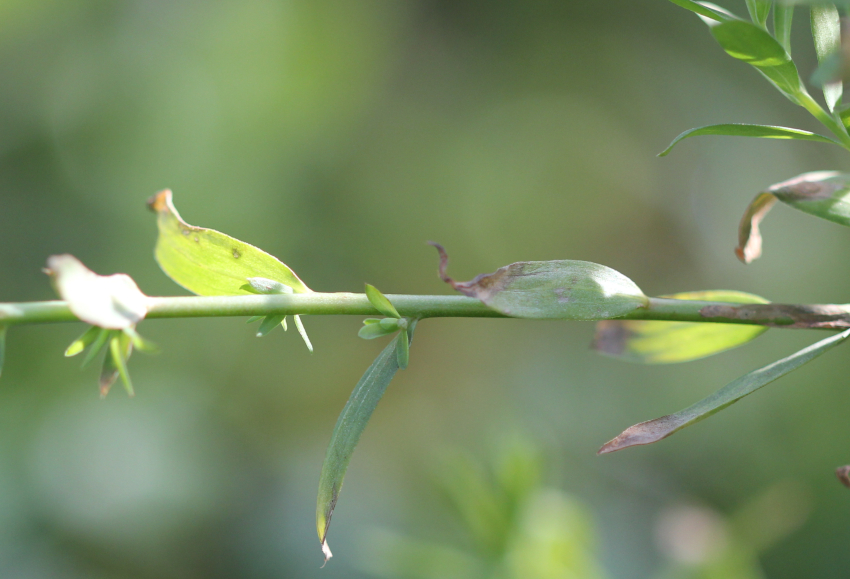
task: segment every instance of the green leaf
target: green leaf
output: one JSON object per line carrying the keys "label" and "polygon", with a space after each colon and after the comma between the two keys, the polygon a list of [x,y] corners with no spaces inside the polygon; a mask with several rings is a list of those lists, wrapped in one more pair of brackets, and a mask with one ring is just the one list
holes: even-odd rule
{"label": "green leaf", "polygon": [[456,282],[446,274],[448,257],[443,247],[431,241],[440,254],[439,276],[457,291],[480,300],[492,309],[508,316],[520,318],[548,319],[597,320],[620,317],[648,304],[648,299],[630,279],[618,272],[605,266],[589,262],[568,260],[537,262],[519,262],[503,267],[491,274],[483,274],[468,282]]}
{"label": "green leaf", "polygon": [[129,395],[134,396],[133,386],[127,370],[126,363],[132,352],[132,342],[129,336],[122,332],[114,331],[108,331],[109,348],[104,360],[100,378],[100,393],[101,397],[105,397],[116,380],[120,376]]}
{"label": "green leaf", "polygon": [[93,343],[87,352],[81,363],[81,368],[87,367],[102,350],[106,345],[111,334],[111,330],[101,329],[99,333],[96,337]]}
{"label": "green leaf", "polygon": [[294,319],[297,331],[298,331],[309,351],[312,353],[314,350],[311,342],[302,323],[300,315],[293,315]]}
{"label": "green leaf", "polygon": [[80,353],[92,343],[93,343],[100,334],[103,329],[96,326],[90,326],[86,331],[69,345],[65,352],[65,357],[71,357]]}
{"label": "green leaf", "polygon": [[697,2],[690,0],[670,0],[672,3],[691,11],[701,16],[718,21],[725,21],[731,18],[736,18],[732,14],[716,5],[705,2]]}
{"label": "green leaf", "polygon": [[366,295],[373,307],[385,316],[393,318],[399,318],[401,317],[394,306],[391,303],[377,288],[369,284],[365,284],[365,291]]}
{"label": "green leaf", "polygon": [[245,323],[250,324],[258,321],[264,319],[265,316],[261,315],[256,315],[258,316],[251,316]]}
{"label": "green leaf", "polygon": [[[357,384],[336,423],[321,471],[317,501],[317,530],[326,562],[332,555],[327,544],[327,534],[331,520],[342,486],[344,477],[353,452],[373,412],[387,387],[399,368],[397,360],[397,344],[404,337],[400,334],[378,355]],[[415,322],[410,325],[408,339],[412,341]]]}
{"label": "green leaf", "polygon": [[746,0],[747,9],[753,22],[764,28],[765,28],[770,11],[772,2],[769,0]]}
{"label": "green leaf", "polygon": [[773,14],[774,26],[774,36],[790,56],[791,54],[791,47],[790,40],[794,8],[793,4],[786,4],[778,1],[775,5]]}
{"label": "green leaf", "polygon": [[154,255],[163,271],[177,283],[192,292],[201,295],[243,295],[247,293],[255,293],[245,281],[250,278],[260,277],[289,286],[296,293],[306,293],[311,291],[290,268],[271,255],[251,245],[214,230],[191,226],[183,221],[172,203],[172,194],[168,189],[156,195],[148,201],[149,207],[157,213],[159,234]]}
{"label": "green leaf", "polygon": [[740,20],[730,20],[723,22],[717,22],[713,20],[705,20],[709,27],[711,33],[724,50],[731,56],[748,63],[758,70],[781,92],[794,103],[802,105],[802,98],[808,95],[798,73],[796,66],[782,45],[764,29],[752,23]]}
{"label": "green leaf", "polygon": [[850,329],[841,333],[822,340],[787,357],[751,372],[735,380],[705,399],[677,413],[634,425],[607,443],[597,453],[603,454],[634,446],[654,443],[725,408],[764,386],[800,367],[850,337]]}
{"label": "green leaf", "polygon": [[153,342],[142,337],[133,327],[124,329],[123,333],[127,335],[131,341],[135,349],[143,353],[154,354],[160,353],[160,349],[158,345]]}
{"label": "green leaf", "polygon": [[[601,353],[627,361],[650,364],[679,363],[706,357],[747,343],[766,331],[767,327],[755,325],[629,320],[605,320],[597,324],[593,348]],[[661,297],[685,300],[708,301],[734,303],[769,303],[764,298],[748,293],[725,290],[708,290],[673,294]]]}
{"label": "green leaf", "polygon": [[364,339],[373,339],[389,335],[397,331],[398,327],[391,329],[384,328],[381,324],[366,324],[358,331],[358,336]]}
{"label": "green leaf", "polygon": [[0,374],[1,376],[5,357],[6,336],[7,334],[8,326],[0,325]]}
{"label": "green leaf", "polygon": [[139,289],[133,280],[125,274],[117,274],[109,276],[101,276],[94,273],[73,256],[65,254],[48,257],[46,270],[58,294],[66,301],[71,312],[81,320],[93,325],[110,329],[123,329],[135,324],[144,318],[147,312],[147,297]]}
{"label": "green leaf", "polygon": [[254,277],[247,280],[251,289],[261,294],[293,294],[293,288],[289,286],[279,282],[260,277]]}
{"label": "green leaf", "polygon": [[262,337],[266,335],[282,323],[285,319],[285,315],[272,314],[265,317],[261,323],[256,336],[258,337]]}
{"label": "green leaf", "polygon": [[397,364],[400,370],[407,369],[409,362],[409,339],[407,330],[403,329],[400,332],[397,342],[396,352],[397,356]]}
{"label": "green leaf", "polygon": [[835,144],[841,146],[838,142],[831,138],[807,131],[799,129],[776,126],[747,124],[717,124],[692,129],[685,131],[675,138],[665,150],[658,154],[659,157],[666,156],[678,142],[686,138],[705,135],[739,136],[757,138],[803,140]]}
{"label": "green leaf", "polygon": [[833,111],[840,102],[842,97],[843,85],[839,75],[841,65],[840,57],[841,43],[840,37],[841,29],[840,18],[837,8],[833,5],[816,5],[811,7],[811,21],[812,33],[821,73],[820,83],[822,86],[825,100],[829,110]]}

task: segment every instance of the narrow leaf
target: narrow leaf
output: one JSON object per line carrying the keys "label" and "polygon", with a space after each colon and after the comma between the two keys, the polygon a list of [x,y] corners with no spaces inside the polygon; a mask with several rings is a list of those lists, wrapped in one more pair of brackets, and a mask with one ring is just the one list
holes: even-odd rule
{"label": "narrow leaf", "polygon": [[794,5],[781,2],[777,2],[774,7],[773,17],[774,23],[774,36],[790,56],[791,54],[791,47],[790,40],[792,25]]}
{"label": "narrow leaf", "polygon": [[742,376],[703,400],[677,413],[634,425],[606,444],[597,453],[603,454],[638,445],[643,445],[656,442],[725,408],[764,386],[800,367],[850,337],[850,329],[841,333],[822,340],[787,357]]}
{"label": "narrow leaf", "polygon": [[840,33],[841,27],[838,9],[833,5],[812,5],[811,10],[811,20],[812,34],[819,63],[822,68],[820,82],[828,109],[832,112],[841,101],[843,86],[840,77],[840,58],[839,54],[841,49]]}
{"label": "narrow leaf", "polygon": [[5,358],[6,335],[7,335],[8,326],[0,325],[0,375],[2,375],[2,371]]}
{"label": "narrow leaf", "polygon": [[130,338],[126,333],[122,333],[110,339],[110,354],[116,369],[129,396],[134,396],[134,390],[126,364],[132,350],[132,343]]}
{"label": "narrow leaf", "polygon": [[408,330],[400,330],[399,339],[396,341],[397,347],[396,346],[397,362],[399,369],[407,369],[409,362],[409,345]]}
{"label": "narrow leaf", "polygon": [[65,352],[65,357],[71,357],[80,353],[93,342],[101,333],[102,329],[96,326],[90,326],[86,331],[69,345]]}
{"label": "narrow leaf", "polygon": [[[354,449],[373,412],[387,387],[399,368],[397,360],[397,343],[404,337],[400,334],[378,355],[357,384],[336,423],[322,468],[319,484],[317,503],[317,530],[326,562],[332,556],[327,544],[327,535],[332,515],[342,487],[344,477]],[[408,339],[412,340],[415,322],[410,325]]]}
{"label": "narrow leaf", "polygon": [[65,254],[48,257],[46,270],[58,294],[66,301],[71,312],[81,320],[93,325],[110,329],[122,329],[134,325],[145,317],[147,310],[147,298],[139,289],[133,280],[125,274],[117,274],[109,276],[101,276],[94,273],[73,256]]}
{"label": "narrow leaf", "polygon": [[100,331],[92,345],[88,350],[81,363],[81,368],[86,368],[103,349],[107,344],[112,331],[100,328]]}
{"label": "narrow leaf", "polygon": [[676,137],[665,150],[658,154],[659,157],[666,156],[678,142],[686,138],[697,136],[708,135],[737,136],[757,138],[798,140],[813,141],[841,145],[838,142],[828,137],[800,129],[776,126],[747,124],[717,124],[692,129],[685,131]]}
{"label": "narrow leaf", "polygon": [[491,274],[483,274],[468,282],[456,282],[446,274],[448,256],[440,244],[432,243],[440,253],[440,277],[456,290],[468,296],[479,299],[489,307],[505,315],[520,318],[589,320],[599,320],[619,317],[648,304],[648,299],[630,279],[611,268],[590,262],[568,260],[537,262],[519,262],[503,267]]}
{"label": "narrow leaf", "polygon": [[284,321],[285,317],[286,316],[274,314],[266,316],[261,323],[256,336],[258,337],[262,337],[266,335],[278,326]]}
{"label": "narrow leaf", "polygon": [[[593,348],[601,353],[627,361],[649,364],[677,363],[698,359],[740,346],[752,340],[766,331],[767,327],[755,325],[631,320],[606,320],[597,323]],[[708,290],[674,294],[660,297],[676,299],[736,303],[769,303],[764,298],[748,293],[724,290]]]}
{"label": "narrow leaf", "polygon": [[738,240],[738,245],[735,250],[736,255],[743,263],[748,264],[762,255],[762,239],[759,227],[760,223],[776,202],[776,197],[770,193],[759,193],[748,207],[739,225]]}
{"label": "narrow leaf", "polygon": [[723,22],[717,22],[713,20],[706,20],[711,33],[724,50],[731,56],[748,63],[754,67],[788,98],[797,104],[801,104],[800,97],[807,94],[794,63],[781,44],[764,29],[752,23],[740,20],[730,20]]}
{"label": "narrow leaf", "polygon": [[725,21],[735,16],[715,5],[705,2],[697,2],[690,0],[670,0],[672,3],[691,11],[701,16],[718,21]]}
{"label": "narrow leaf", "polygon": [[245,323],[250,324],[258,321],[264,319],[265,316],[259,315],[255,316],[251,316]]}
{"label": "narrow leaf", "polygon": [[312,344],[307,334],[301,319],[300,315],[293,315],[294,319],[297,331],[298,331],[308,349],[312,354],[313,350],[314,352]]}
{"label": "narrow leaf", "polygon": [[274,257],[258,248],[211,229],[191,226],[184,222],[173,205],[171,191],[163,190],[148,201],[149,207],[157,213],[159,234],[154,255],[163,271],[177,283],[192,292],[201,295],[241,295],[254,292],[246,287],[246,279],[259,276],[291,287],[295,293],[305,293],[311,291],[290,268]]}
{"label": "narrow leaf", "polygon": [[161,351],[158,345],[151,341],[142,337],[133,327],[124,329],[123,333],[127,335],[132,343],[134,348],[139,351],[150,354],[157,354]]}
{"label": "narrow leaf", "polygon": [[373,307],[385,316],[393,318],[399,318],[401,317],[394,306],[391,303],[377,288],[369,284],[365,284],[365,291],[366,295]]}
{"label": "narrow leaf", "polygon": [[747,8],[753,23],[757,24],[763,28],[765,28],[770,11],[772,2],[769,0],[746,0]]}
{"label": "narrow leaf", "polygon": [[359,329],[358,336],[367,340],[381,337],[392,334],[398,330],[398,328],[390,329],[385,328],[380,324],[367,324]]}

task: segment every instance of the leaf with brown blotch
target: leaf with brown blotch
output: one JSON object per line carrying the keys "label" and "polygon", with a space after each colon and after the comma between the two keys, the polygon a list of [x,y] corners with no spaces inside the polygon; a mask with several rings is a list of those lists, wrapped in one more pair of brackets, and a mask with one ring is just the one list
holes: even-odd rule
{"label": "leaf with brown blotch", "polygon": [[787,357],[740,377],[701,401],[679,412],[632,426],[601,447],[597,454],[605,454],[633,446],[650,444],[661,440],[684,428],[710,416],[819,356],[850,337],[850,329],[822,340]]}
{"label": "leaf with brown blotch", "polygon": [[762,239],[759,227],[760,223],[776,202],[776,197],[770,193],[759,193],[748,207],[739,225],[738,246],[735,250],[736,255],[743,263],[748,264],[760,257],[762,250]]}
{"label": "leaf with brown blotch", "polygon": [[[709,356],[743,345],[767,331],[768,327],[755,325],[641,320],[604,320],[597,323],[593,346],[596,351],[622,360],[647,364],[661,364],[685,362]],[[708,290],[673,294],[659,297],[675,299],[732,303],[737,304],[763,304],[768,302],[764,298],[744,292],[725,290]]]}
{"label": "leaf with brown blotch", "polygon": [[492,309],[508,316],[520,318],[548,319],[597,320],[616,318],[648,305],[648,299],[634,282],[620,273],[608,267],[590,262],[570,260],[519,262],[501,268],[490,274],[483,274],[468,282],[456,282],[446,274],[448,257],[443,247],[431,241],[440,253],[440,278],[461,293],[480,300]]}

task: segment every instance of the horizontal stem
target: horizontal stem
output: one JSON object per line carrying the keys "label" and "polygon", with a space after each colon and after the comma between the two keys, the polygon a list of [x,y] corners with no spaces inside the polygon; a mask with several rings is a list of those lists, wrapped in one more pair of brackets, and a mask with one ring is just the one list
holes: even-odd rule
{"label": "horizontal stem", "polygon": [[[314,293],[301,294],[218,296],[149,297],[147,319],[162,318],[248,316],[275,314],[334,315],[380,316],[363,293]],[[830,305],[740,304],[656,298],[650,298],[648,307],[637,309],[622,319],[762,325],[774,327],[831,329],[850,327],[850,306]],[[402,316],[414,318],[447,317],[480,317],[503,318],[508,317],[489,308],[478,299],[462,296],[410,295],[387,295]],[[77,321],[65,301],[44,301],[0,304],[0,325]]]}

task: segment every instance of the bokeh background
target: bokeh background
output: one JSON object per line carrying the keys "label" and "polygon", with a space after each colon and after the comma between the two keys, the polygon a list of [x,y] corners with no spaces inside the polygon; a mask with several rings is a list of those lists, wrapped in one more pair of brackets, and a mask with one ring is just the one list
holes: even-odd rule
{"label": "bokeh background", "polygon": [[[461,280],[519,260],[580,259],[606,264],[631,277],[650,295],[701,289],[740,289],[782,302],[847,303],[849,230],[778,206],[764,225],[764,257],[746,268],[733,257],[738,219],[754,194],[769,184],[812,170],[847,168],[847,157],[821,144],[708,137],[683,142],[668,158],[655,155],[686,128],[719,122],[752,122],[818,129],[813,120],[774,91],[753,69],[724,55],[696,17],[664,0],[559,1],[443,1],[2,0],[0,9],[0,301],[53,299],[43,268],[47,255],[71,252],[98,273],[128,272],[148,295],[185,294],[158,270],[152,252],[157,228],[144,200],[167,186],[186,221],[224,231],[277,255],[317,291],[360,291],[366,281],[389,293],[450,293],[436,276],[437,256],[426,240],[441,241],[452,255],[450,274]],[[596,355],[588,347],[594,327],[588,323],[446,319],[420,324],[408,368],[389,387],[355,453],[329,536],[336,557],[323,569],[314,526],[315,492],[326,443],[351,389],[383,344],[356,339],[360,319],[307,317],[315,353],[310,355],[293,330],[257,340],[242,319],[156,320],[140,326],[164,353],[130,360],[137,394],[131,401],[119,387],[100,401],[95,367],[82,371],[62,350],[84,328],[79,324],[12,328],[0,390],[0,576],[10,579],[121,578],[422,577],[792,578],[843,576],[850,565],[850,492],[833,477],[834,467],[850,462],[848,357],[839,349],[703,423],[655,445],[597,458],[595,450],[625,427],[687,406],[740,375],[819,339],[818,332],[773,330],[744,348],[685,365],[640,367]],[[815,68],[806,10],[798,7],[792,44],[804,78]],[[742,0],[723,5],[745,15]]]}

